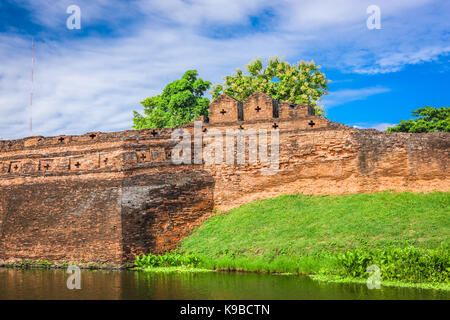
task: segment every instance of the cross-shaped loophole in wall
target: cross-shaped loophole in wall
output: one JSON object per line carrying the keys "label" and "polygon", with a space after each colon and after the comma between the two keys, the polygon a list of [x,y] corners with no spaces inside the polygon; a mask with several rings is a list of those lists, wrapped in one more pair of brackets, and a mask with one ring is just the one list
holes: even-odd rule
{"label": "cross-shaped loophole in wall", "polygon": [[272,127],[276,130],[279,126],[275,123],[274,123]]}
{"label": "cross-shaped loophole in wall", "polygon": [[155,130],[154,130],[150,133],[154,136],[155,136],[159,133]]}
{"label": "cross-shaped loophole in wall", "polygon": [[16,170],[18,169],[18,165],[16,164],[14,167],[15,171]]}
{"label": "cross-shaped loophole in wall", "polygon": [[223,115],[225,115],[226,112],[223,108],[222,111],[219,112]]}
{"label": "cross-shaped loophole in wall", "polygon": [[64,137],[60,137],[58,140],[60,140],[58,141],[62,143],[65,139]]}
{"label": "cross-shaped loophole in wall", "polygon": [[258,105],[255,109],[258,113],[261,109]]}
{"label": "cross-shaped loophole in wall", "polygon": [[51,167],[49,166],[51,165],[47,164],[43,167],[47,170]]}
{"label": "cross-shaped loophole in wall", "polygon": [[309,124],[311,128],[314,127],[315,123],[311,120],[308,124]]}
{"label": "cross-shaped loophole in wall", "polygon": [[89,135],[90,138],[93,139],[96,137],[96,134],[93,134]]}
{"label": "cross-shaped loophole in wall", "polygon": [[75,167],[79,168],[81,165],[78,161],[75,165]]}
{"label": "cross-shaped loophole in wall", "polygon": [[145,160],[146,159],[146,155],[145,154],[141,154],[141,156],[140,156],[142,160]]}

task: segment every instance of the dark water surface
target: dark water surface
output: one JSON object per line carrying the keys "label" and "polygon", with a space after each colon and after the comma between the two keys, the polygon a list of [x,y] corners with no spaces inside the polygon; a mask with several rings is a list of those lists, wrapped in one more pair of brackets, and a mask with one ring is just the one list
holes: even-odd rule
{"label": "dark water surface", "polygon": [[66,283],[69,276],[65,270],[31,269],[16,269],[0,268],[0,299],[281,299],[285,300],[290,299],[450,299],[450,294],[444,291],[394,287],[383,287],[378,290],[369,290],[365,284],[333,284],[314,281],[307,277],[245,273],[221,273],[217,272],[197,273],[150,273],[127,271],[97,271],[81,270],[81,290],[68,290]]}

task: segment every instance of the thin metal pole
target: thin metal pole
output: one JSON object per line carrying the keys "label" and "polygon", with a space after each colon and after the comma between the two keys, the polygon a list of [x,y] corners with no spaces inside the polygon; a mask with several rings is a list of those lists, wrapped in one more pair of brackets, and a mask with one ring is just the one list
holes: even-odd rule
{"label": "thin metal pole", "polygon": [[32,62],[31,79],[31,83],[30,102],[30,132],[32,132],[32,108],[33,100],[34,82],[34,65],[35,61],[34,56],[34,46],[35,48],[34,41],[34,37],[32,40]]}

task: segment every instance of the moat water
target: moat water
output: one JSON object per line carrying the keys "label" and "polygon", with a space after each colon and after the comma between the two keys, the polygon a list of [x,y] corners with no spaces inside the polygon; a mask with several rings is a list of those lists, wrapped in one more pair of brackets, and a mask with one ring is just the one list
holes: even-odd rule
{"label": "moat water", "polygon": [[195,273],[149,273],[129,271],[101,271],[81,270],[81,289],[67,289],[67,280],[70,275],[63,270],[33,269],[16,269],[0,268],[0,299],[176,299],[329,299],[450,299],[450,294],[444,291],[412,288],[390,287],[383,287],[371,290],[364,284],[358,284],[326,283],[312,280],[308,277],[246,273],[225,273],[217,272]]}

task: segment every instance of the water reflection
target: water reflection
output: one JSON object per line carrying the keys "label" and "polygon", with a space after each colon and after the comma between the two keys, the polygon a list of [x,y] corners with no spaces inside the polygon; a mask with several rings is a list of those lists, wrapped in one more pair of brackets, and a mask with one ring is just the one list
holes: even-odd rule
{"label": "water reflection", "polygon": [[450,294],[443,291],[393,287],[383,287],[379,290],[369,290],[366,285],[356,284],[334,284],[314,281],[306,277],[257,274],[245,273],[183,273],[159,274],[127,271],[97,271],[81,270],[81,290],[67,290],[66,282],[69,275],[63,270],[30,269],[26,270],[0,268],[0,299],[284,299],[436,299],[450,299]]}

